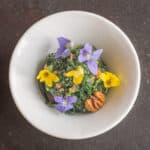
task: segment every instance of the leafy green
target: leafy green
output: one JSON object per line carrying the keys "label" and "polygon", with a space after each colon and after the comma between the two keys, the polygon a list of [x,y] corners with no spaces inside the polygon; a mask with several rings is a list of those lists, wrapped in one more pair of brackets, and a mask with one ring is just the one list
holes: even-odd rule
{"label": "leafy green", "polygon": [[[40,88],[43,94],[49,103],[50,108],[51,107],[54,107],[54,100],[53,102],[49,102],[48,97],[46,94],[46,92],[52,95],[53,96],[58,95],[62,96],[71,95],[76,95],[78,98],[77,102],[74,105],[73,109],[68,112],[67,113],[84,112],[88,112],[85,107],[84,103],[86,99],[90,97],[94,92],[98,90],[103,92],[106,95],[108,93],[108,89],[104,87],[103,81],[100,79],[95,77],[89,70],[86,64],[87,63],[82,63],[78,62],[78,56],[80,52],[80,49],[84,46],[80,45],[78,45],[73,48],[70,49],[70,52],[73,56],[73,60],[68,57],[64,58],[55,59],[55,54],[53,53],[49,54],[49,55],[46,60],[46,64],[49,71],[52,71],[58,75],[60,79],[59,83],[58,83],[53,84],[53,87],[51,88],[45,85],[42,85]],[[74,86],[72,78],[69,78],[64,75],[68,71],[76,69],[78,66],[82,66],[84,70],[84,77],[82,82],[78,87],[75,92],[72,93],[68,90]],[[99,59],[98,62],[98,66],[102,72],[107,71],[107,67],[104,63],[102,59]],[[97,49],[95,48],[94,48],[92,49]]]}

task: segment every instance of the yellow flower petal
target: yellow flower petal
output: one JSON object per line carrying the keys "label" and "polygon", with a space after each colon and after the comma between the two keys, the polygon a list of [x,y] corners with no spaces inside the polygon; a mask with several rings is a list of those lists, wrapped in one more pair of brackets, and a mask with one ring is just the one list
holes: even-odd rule
{"label": "yellow flower petal", "polygon": [[108,73],[109,72],[104,72],[106,73],[101,73],[100,77],[104,82],[110,79],[110,77]]}
{"label": "yellow flower petal", "polygon": [[111,80],[113,81],[112,84],[112,86],[119,86],[120,84],[120,80],[116,75],[112,74]]}
{"label": "yellow flower petal", "polygon": [[77,72],[81,74],[85,73],[84,72],[82,67],[80,65],[77,69]]}
{"label": "yellow flower petal", "polygon": [[43,71],[40,71],[37,76],[36,79],[39,80],[41,78],[42,72]]}
{"label": "yellow flower petal", "polygon": [[83,79],[83,69],[80,65],[75,72],[74,76],[73,77],[73,81],[75,85],[77,85],[81,83]]}
{"label": "yellow flower petal", "polygon": [[45,82],[47,86],[52,87],[53,84],[51,80],[49,79],[48,78]]}
{"label": "yellow flower petal", "polygon": [[81,73],[81,75],[74,77],[73,76],[73,81],[75,85],[81,84],[81,83],[83,79],[83,75]]}
{"label": "yellow flower petal", "polygon": [[71,71],[70,71],[64,74],[66,75],[64,76],[71,77],[75,74],[75,71],[73,70]]}
{"label": "yellow flower petal", "polygon": [[56,74],[52,73],[49,74],[49,79],[50,77],[53,82],[58,82],[59,80],[58,76]]}
{"label": "yellow flower petal", "polygon": [[73,77],[73,83],[76,85],[81,84],[82,80],[83,80],[84,72],[82,67],[80,65],[76,70],[72,70],[66,73],[65,76],[69,77]]}
{"label": "yellow flower petal", "polygon": [[55,74],[46,69],[44,69],[40,71],[36,78],[41,82],[45,82],[46,85],[50,87],[53,85],[53,82],[58,82],[59,81],[59,77]]}
{"label": "yellow flower petal", "polygon": [[108,82],[104,82],[104,87],[107,88],[111,88],[113,86]]}
{"label": "yellow flower petal", "polygon": [[45,80],[42,76],[39,80],[40,82],[44,82]]}
{"label": "yellow flower petal", "polygon": [[105,72],[101,74],[100,77],[104,83],[105,88],[115,87],[120,85],[120,80],[116,75],[109,72]]}
{"label": "yellow flower petal", "polygon": [[49,73],[49,71],[45,69],[44,69],[40,71],[37,77],[37,79],[48,77]]}
{"label": "yellow flower petal", "polygon": [[39,80],[41,76],[40,77],[40,73],[39,73],[36,78],[38,80]]}

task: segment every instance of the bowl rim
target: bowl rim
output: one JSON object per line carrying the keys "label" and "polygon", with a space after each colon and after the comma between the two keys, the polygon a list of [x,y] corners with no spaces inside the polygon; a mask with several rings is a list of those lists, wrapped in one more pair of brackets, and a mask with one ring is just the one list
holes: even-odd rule
{"label": "bowl rim", "polygon": [[[108,19],[98,14],[96,14],[92,12],[77,10],[69,10],[67,11],[63,11],[57,12],[40,19],[30,26],[24,33],[20,38],[17,43],[13,51],[10,59],[9,68],[9,72],[8,76],[9,82],[9,86],[13,100],[17,108],[27,122],[40,131],[46,134],[54,137],[63,139],[72,140],[86,139],[90,138],[103,134],[108,131],[110,130],[120,123],[128,114],[132,108],[135,103],[137,97],[139,92],[141,80],[141,70],[139,58],[137,53],[132,43],[129,38],[125,33],[124,31],[123,31],[115,24]],[[126,111],[124,111],[122,115],[113,122],[112,124],[108,125],[108,127],[103,129],[103,131],[99,132],[93,132],[89,135],[77,137],[69,137],[57,135],[52,134],[46,131],[45,129],[38,127],[38,125],[34,124],[30,118],[29,120],[25,113],[23,113],[18,104],[17,99],[14,93],[14,89],[12,83],[12,72],[13,68],[12,64],[15,54],[16,56],[17,51],[16,51],[19,44],[22,40],[27,33],[28,35],[29,30],[32,30],[32,28],[41,22],[47,19],[47,18],[56,16],[60,15],[64,15],[66,14],[76,14],[80,15],[80,14],[88,16],[91,16],[102,20],[108,24],[112,26],[124,37],[131,49],[131,52],[132,50],[136,62],[138,75],[137,80],[138,83],[137,84],[132,101],[132,102],[129,107],[127,107]]]}

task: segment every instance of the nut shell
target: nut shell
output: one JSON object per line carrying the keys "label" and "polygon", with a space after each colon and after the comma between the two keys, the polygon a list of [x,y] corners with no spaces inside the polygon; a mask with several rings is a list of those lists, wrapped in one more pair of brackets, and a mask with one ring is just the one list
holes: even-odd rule
{"label": "nut shell", "polygon": [[88,111],[92,112],[96,112],[97,111],[104,105],[105,101],[105,96],[102,92],[98,91],[94,92],[94,95],[90,96],[90,98],[86,99],[85,102],[85,107]]}
{"label": "nut shell", "polygon": [[89,98],[90,99],[86,99],[85,102],[85,106],[88,111],[92,112],[96,112],[97,110],[98,109],[94,107],[91,99]]}
{"label": "nut shell", "polygon": [[105,101],[105,95],[100,91],[96,91],[95,93],[94,91],[94,96],[98,98],[104,105]]}

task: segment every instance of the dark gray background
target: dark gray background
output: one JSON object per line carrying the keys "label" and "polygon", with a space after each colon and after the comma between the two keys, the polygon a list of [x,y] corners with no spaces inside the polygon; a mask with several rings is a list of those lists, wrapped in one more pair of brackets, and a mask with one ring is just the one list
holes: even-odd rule
{"label": "dark gray background", "polygon": [[[58,150],[66,149],[64,150],[101,150],[99,149],[108,150],[150,150],[150,84],[150,42],[149,38],[150,34],[150,0],[0,0],[0,150],[51,150],[49,149]],[[68,10],[73,10],[71,9],[85,10],[97,13],[109,19],[118,25],[122,29],[123,29],[130,38],[134,45],[140,58],[142,73],[142,79],[140,92],[136,102],[132,110],[126,118],[116,127],[110,131],[104,134],[91,139],[86,140],[72,141],[57,139],[44,134],[34,128],[26,121],[24,119],[18,111],[13,101],[9,90],[8,79],[8,70],[9,60],[17,41],[24,32],[30,26],[36,21],[45,16],[59,11]]]}

